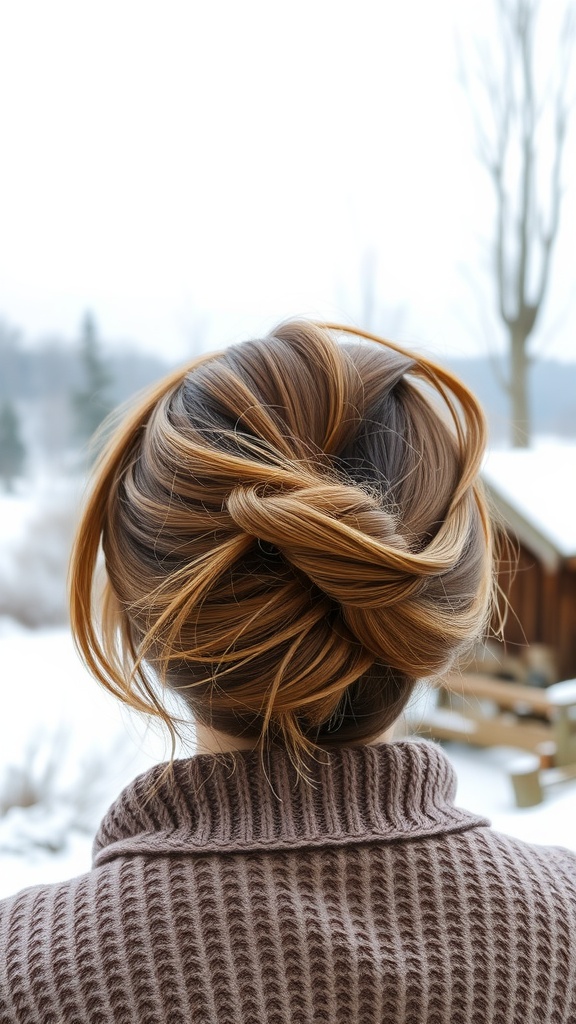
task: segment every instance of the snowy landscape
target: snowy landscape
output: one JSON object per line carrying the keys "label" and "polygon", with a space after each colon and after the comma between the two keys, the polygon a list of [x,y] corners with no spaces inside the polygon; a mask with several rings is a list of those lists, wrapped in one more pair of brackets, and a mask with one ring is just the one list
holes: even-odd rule
{"label": "snowy landscape", "polygon": [[[65,568],[81,486],[65,481],[39,479],[33,486],[24,484],[13,494],[0,497],[0,607],[0,677],[2,688],[2,714],[0,718],[0,898],[29,885],[63,879],[89,870],[92,838],[108,805],[136,775],[169,756],[169,744],[159,727],[125,710],[90,677],[77,656],[65,620]],[[507,770],[513,751],[501,748],[486,750],[454,742],[444,744],[459,777],[457,804],[487,816],[496,829],[532,842],[576,848],[576,782],[561,783],[547,790],[543,804],[527,809],[517,809]],[[567,456],[576,462],[576,447],[546,443],[541,449],[541,460],[548,474],[566,464]],[[574,517],[552,507],[544,510],[554,536],[563,540],[573,528]],[[501,473],[514,487],[512,467],[504,454],[493,453],[491,474]],[[192,733],[176,756],[189,756],[194,753]],[[19,610],[19,623],[8,611],[9,603]],[[576,475],[566,474],[574,495]]]}

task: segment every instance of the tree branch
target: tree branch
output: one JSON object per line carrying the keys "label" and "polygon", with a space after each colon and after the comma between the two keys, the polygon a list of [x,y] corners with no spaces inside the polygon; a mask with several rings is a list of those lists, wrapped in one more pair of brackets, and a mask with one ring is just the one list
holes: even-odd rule
{"label": "tree branch", "polygon": [[518,258],[516,280],[516,288],[518,315],[523,314],[527,304],[527,281],[530,246],[530,238],[532,195],[534,184],[534,167],[535,157],[533,144],[534,126],[534,109],[533,16],[536,9],[528,3],[520,3],[518,12],[517,33],[516,42],[518,46],[522,77],[521,128],[521,155],[522,165],[520,187],[520,211],[518,223]]}
{"label": "tree branch", "polygon": [[555,98],[554,113],[554,154],[550,182],[551,207],[548,228],[540,232],[542,255],[540,277],[536,292],[535,303],[539,310],[543,303],[548,289],[552,252],[559,228],[561,204],[563,192],[561,178],[568,122],[569,104],[566,96],[572,48],[576,37],[576,9],[572,6],[566,13],[559,66],[559,83]]}

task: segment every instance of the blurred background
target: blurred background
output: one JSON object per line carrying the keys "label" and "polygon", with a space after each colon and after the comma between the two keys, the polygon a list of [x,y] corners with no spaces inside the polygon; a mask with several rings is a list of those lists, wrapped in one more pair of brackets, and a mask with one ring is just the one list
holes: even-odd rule
{"label": "blurred background", "polygon": [[[513,603],[505,648],[484,650],[465,671],[478,675],[460,713],[477,700],[478,746],[466,724],[441,719],[454,705],[415,710],[410,727],[447,742],[460,776],[459,802],[489,815],[497,826],[525,837],[576,846],[565,809],[576,809],[575,693],[563,684],[576,677],[576,105],[576,12],[573,0],[440,0],[403,3],[294,0],[289,6],[254,0],[238,2],[31,0],[0,10],[0,628],[0,893],[88,869],[91,838],[103,811],[122,785],[168,753],[161,736],[114,705],[75,659],[67,626],[65,579],[70,545],[91,457],[87,441],[110,410],[174,366],[200,354],[266,332],[280,319],[296,315],[347,322],[389,337],[450,366],[478,392],[488,415],[491,441],[484,477],[517,551],[516,577],[504,565],[502,582]],[[505,755],[517,747],[549,769],[540,802],[520,810]],[[486,676],[521,687],[513,700],[487,688]],[[557,744],[560,705],[566,744],[545,760],[541,744]],[[532,706],[528,686],[539,690],[539,707]]]}

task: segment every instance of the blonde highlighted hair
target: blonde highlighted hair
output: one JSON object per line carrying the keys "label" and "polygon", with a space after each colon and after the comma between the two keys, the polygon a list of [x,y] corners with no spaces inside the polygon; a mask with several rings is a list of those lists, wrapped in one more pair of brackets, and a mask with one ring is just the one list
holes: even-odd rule
{"label": "blonde highlighted hair", "polygon": [[[94,676],[127,705],[162,718],[174,736],[175,724],[149,671],[183,697],[197,721],[233,736],[284,745],[302,774],[306,755],[333,745],[363,742],[379,736],[402,712],[418,679],[442,673],[481,634],[488,621],[493,580],[493,532],[477,476],[485,445],[485,420],[475,397],[449,372],[378,337],[347,327],[296,320],[284,323],[262,340],[249,341],[206,356],[159,382],[126,418],[103,451],[73,549],[70,579],[72,628],[78,646]],[[96,594],[95,575],[100,543],[105,555],[106,579],[103,597]]]}

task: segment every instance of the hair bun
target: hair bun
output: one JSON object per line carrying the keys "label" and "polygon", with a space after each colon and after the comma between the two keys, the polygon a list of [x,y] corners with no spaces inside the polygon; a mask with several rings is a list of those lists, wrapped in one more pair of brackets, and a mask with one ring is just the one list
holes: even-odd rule
{"label": "hair bun", "polygon": [[[477,480],[485,443],[485,424],[479,405],[464,385],[436,364],[356,329],[290,320],[265,337],[204,356],[160,382],[128,416],[105,450],[74,547],[71,574],[71,621],[76,640],[91,670],[111,691],[134,707],[161,716],[172,728],[172,716],[159,697],[149,670],[183,697],[196,718],[227,734],[285,743],[297,762],[318,743],[354,742],[379,735],[400,713],[416,680],[443,670],[486,628],[492,579],[492,533],[488,511]],[[102,601],[94,584],[101,544],[108,576]]]}
{"label": "hair bun", "polygon": [[[364,649],[393,668],[419,677],[444,669],[455,647],[467,638],[471,619],[478,613],[472,603],[467,612],[461,600],[454,600],[451,592],[455,584],[461,592],[463,584],[460,560],[468,530],[463,528],[471,513],[470,502],[457,503],[432,541],[422,551],[411,551],[405,538],[398,532],[396,515],[379,507],[375,499],[359,486],[319,481],[289,491],[272,490],[269,485],[237,486],[229,495],[226,506],[233,521],[244,533],[280,550],[286,559],[340,607],[344,624]],[[460,535],[460,542],[455,542],[454,534]]]}
{"label": "hair bun", "polygon": [[414,593],[419,584],[412,565],[405,565],[409,547],[398,530],[395,515],[382,509],[370,495],[358,486],[319,481],[290,491],[274,490],[265,485],[235,487],[229,496],[226,507],[235,524],[247,534],[280,550],[287,560],[306,575],[326,594],[344,606],[385,607]]}

